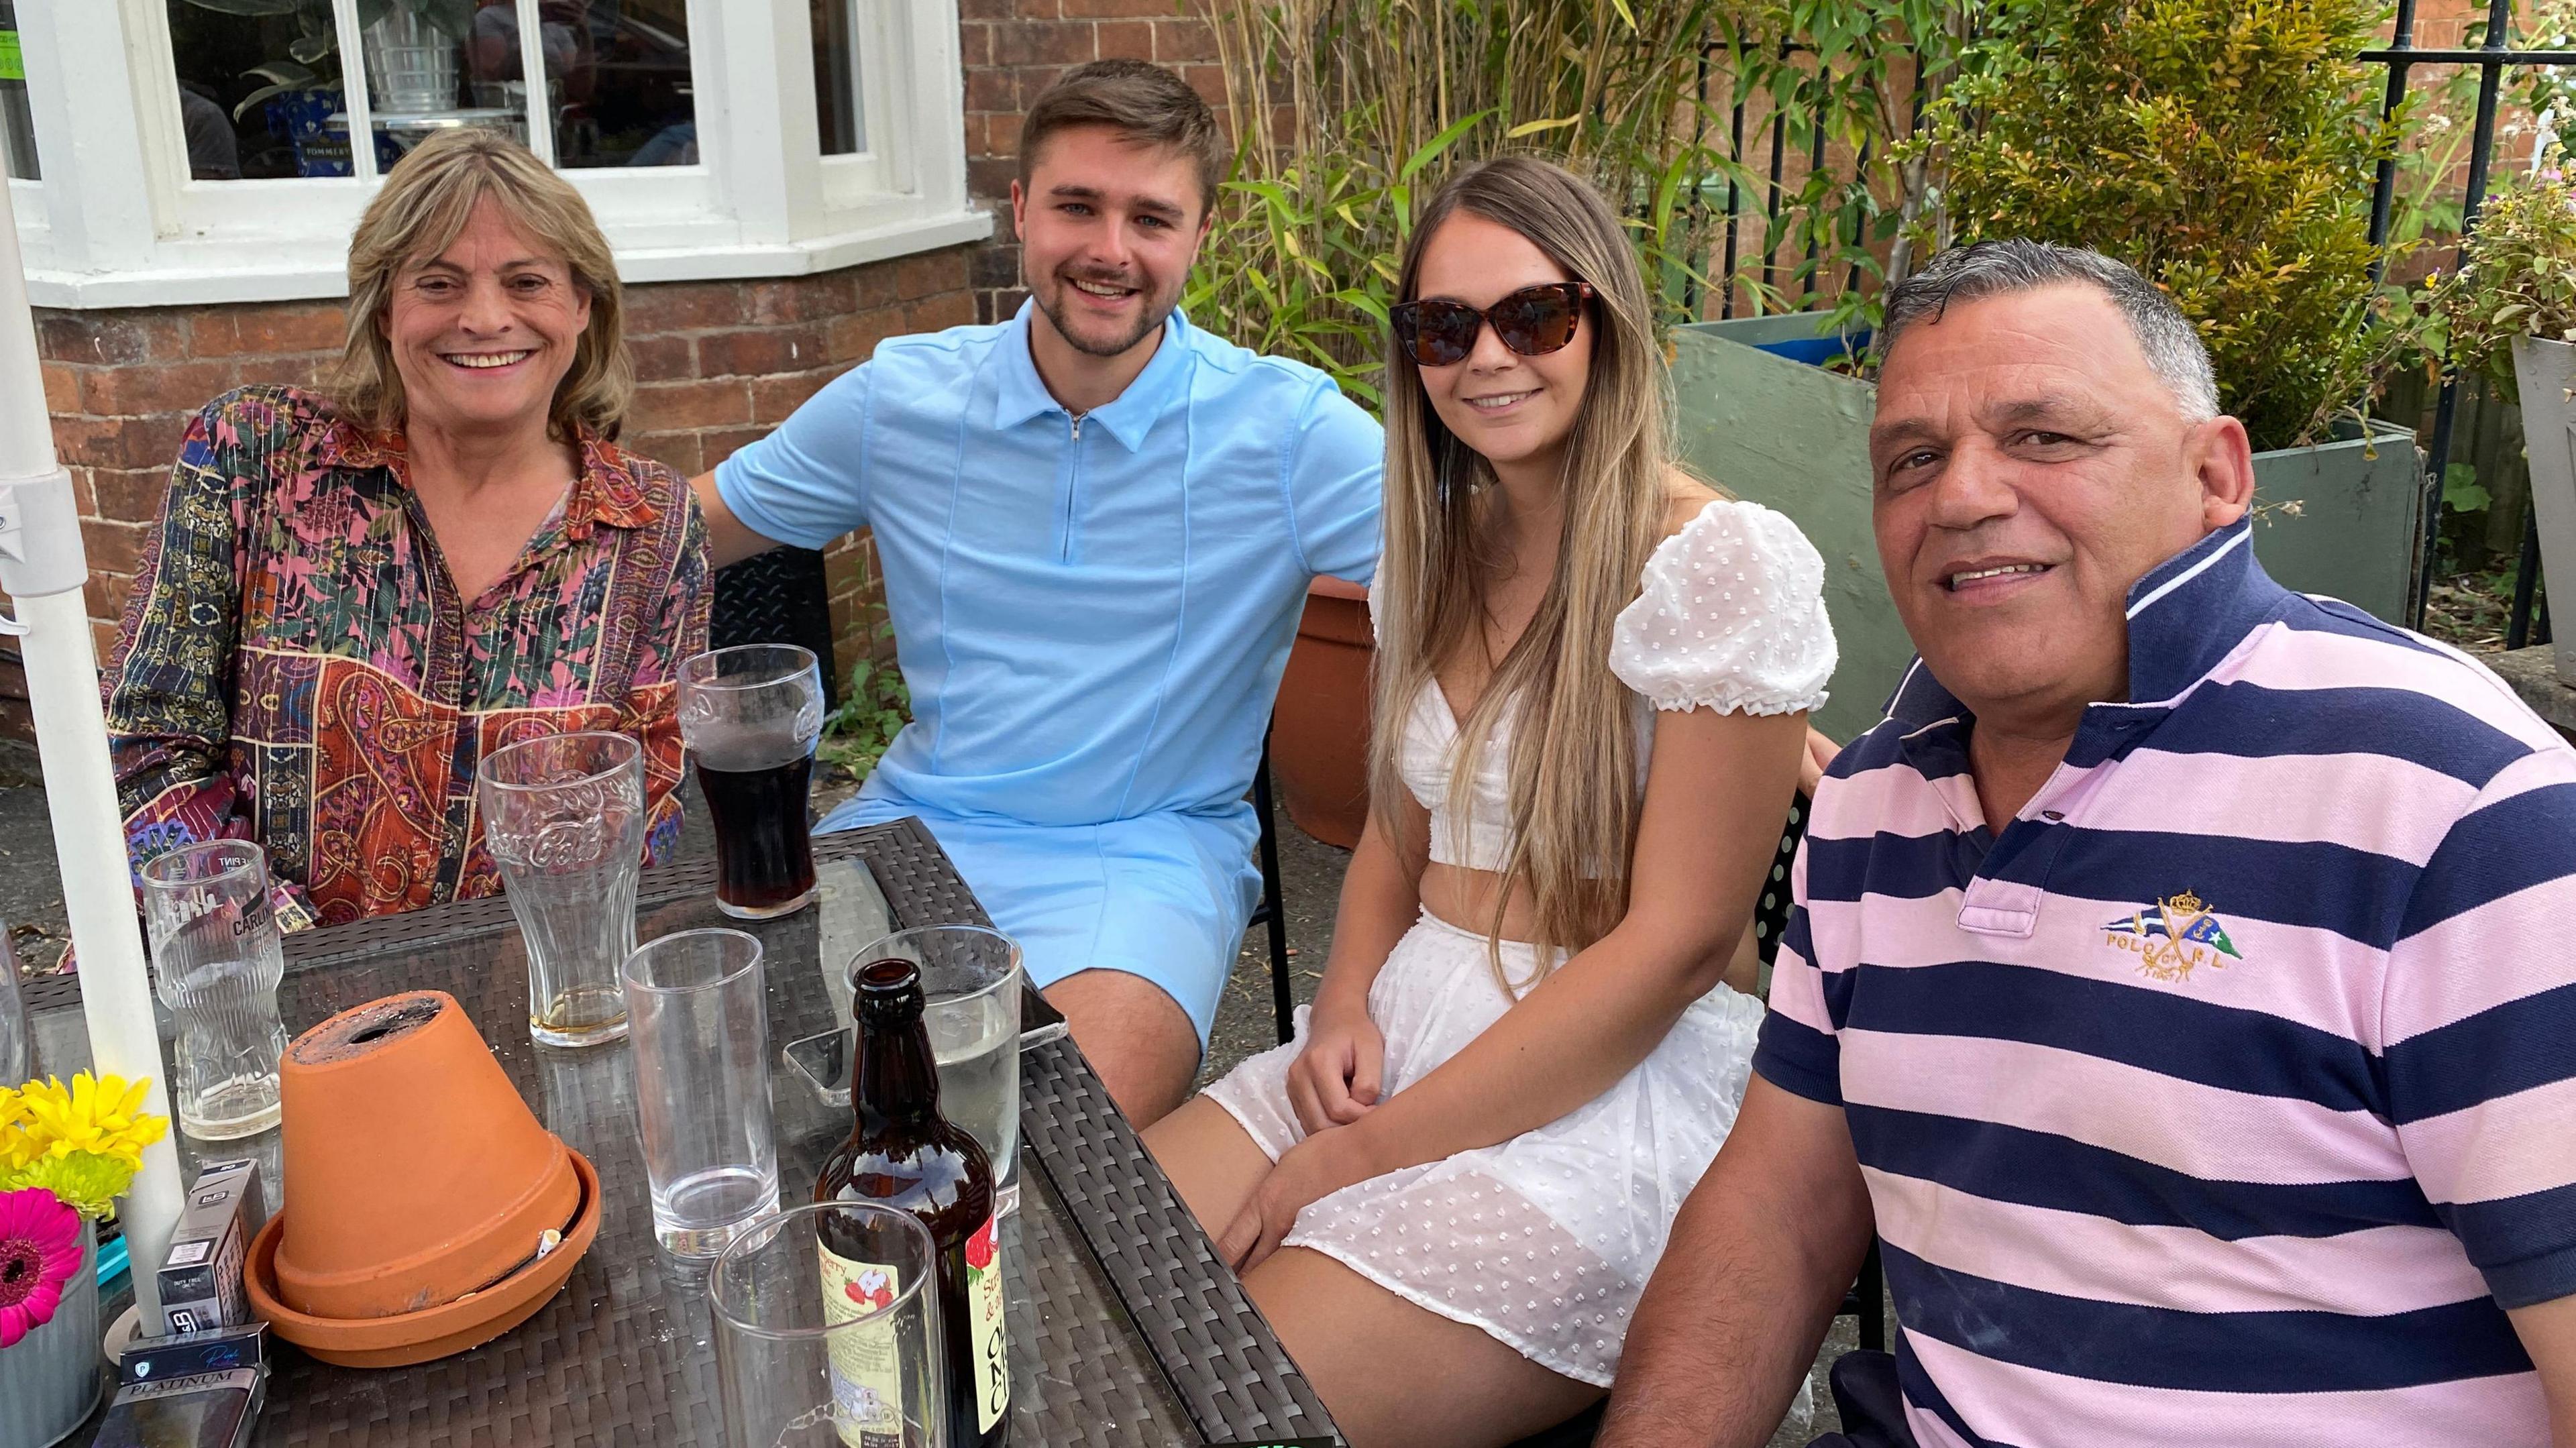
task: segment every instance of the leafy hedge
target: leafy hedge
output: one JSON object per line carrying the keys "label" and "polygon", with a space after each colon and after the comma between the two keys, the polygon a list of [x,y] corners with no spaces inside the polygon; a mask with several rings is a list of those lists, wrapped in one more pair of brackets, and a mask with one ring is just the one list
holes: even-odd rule
{"label": "leafy hedge", "polygon": [[1935,109],[1928,141],[1956,242],[2013,235],[2095,248],[2129,262],[2163,286],[2200,329],[2212,353],[2224,407],[2244,420],[2258,450],[2312,440],[2369,395],[2373,373],[2399,340],[2391,309],[2369,274],[2378,253],[2367,239],[2371,167],[2395,145],[2356,53],[2370,44],[2382,11],[2376,0],[1990,0],[1960,78]]}

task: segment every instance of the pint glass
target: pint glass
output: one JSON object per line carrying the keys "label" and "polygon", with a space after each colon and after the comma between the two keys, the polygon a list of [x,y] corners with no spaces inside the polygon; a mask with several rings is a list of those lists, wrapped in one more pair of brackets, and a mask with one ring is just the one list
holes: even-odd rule
{"label": "pint glass", "polygon": [[754,644],[700,653],[683,662],[680,677],[680,722],[714,826],[718,863],[717,905],[725,914],[738,919],[764,919],[791,913],[812,900],[815,884],[807,810],[813,756],[823,717],[821,678],[814,654],[794,645]]}
{"label": "pint glass", "polygon": [[499,870],[528,953],[531,1037],[544,1046],[582,1047],[625,1038],[629,1027],[618,971],[635,946],[635,911],[646,816],[641,747],[625,734],[582,732],[529,739],[494,751],[480,762],[477,784],[486,847]]}

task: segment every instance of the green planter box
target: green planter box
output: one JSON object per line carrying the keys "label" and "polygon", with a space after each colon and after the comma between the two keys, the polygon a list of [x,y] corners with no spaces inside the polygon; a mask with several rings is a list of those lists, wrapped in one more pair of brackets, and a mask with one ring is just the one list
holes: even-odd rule
{"label": "green planter box", "polygon": [[[1839,740],[1871,727],[1913,653],[1884,585],[1871,526],[1867,432],[1874,403],[1874,385],[1760,350],[1758,344],[1813,338],[1816,324],[1803,315],[1699,323],[1674,333],[1677,443],[1685,460],[1704,477],[1743,498],[1775,508],[1799,523],[1826,561],[1826,601],[1842,657],[1817,727]],[[2422,460],[2409,431],[2374,420],[2369,436],[2255,455],[2257,498],[2265,509],[2254,543],[2266,570],[2288,588],[2340,597],[2386,620],[2401,620],[2412,575],[2423,480]]]}

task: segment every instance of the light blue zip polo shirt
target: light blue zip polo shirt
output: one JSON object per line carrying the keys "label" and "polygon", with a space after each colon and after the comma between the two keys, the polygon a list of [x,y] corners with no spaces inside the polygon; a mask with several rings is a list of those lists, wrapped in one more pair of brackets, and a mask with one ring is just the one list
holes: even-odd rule
{"label": "light blue zip polo shirt", "polygon": [[1166,986],[1205,1030],[1257,886],[1246,792],[1307,587],[1318,573],[1366,583],[1377,558],[1383,443],[1380,428],[1319,370],[1224,343],[1173,312],[1152,361],[1117,399],[1076,419],[1046,391],[1029,353],[1030,305],[1008,323],[891,340],[717,470],[718,489],[735,516],[762,536],[815,549],[856,528],[872,528],[914,714],[856,799],[824,823],[827,830],[915,813],[925,818],[1003,928],[1020,935],[1040,984],[1092,965],[1135,971]]}

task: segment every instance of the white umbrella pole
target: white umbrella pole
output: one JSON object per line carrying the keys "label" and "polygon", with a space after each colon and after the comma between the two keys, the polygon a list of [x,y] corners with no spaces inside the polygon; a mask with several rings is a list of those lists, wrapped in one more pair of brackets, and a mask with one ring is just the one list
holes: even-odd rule
{"label": "white umbrella pole", "polygon": [[[102,1073],[151,1078],[145,1109],[167,1117],[170,1107],[101,704],[97,661],[83,592],[88,570],[68,473],[57,466],[17,237],[5,184],[0,184],[0,589],[11,595],[13,620],[0,626],[16,636],[23,656],[68,917],[79,961],[83,1005],[95,1068]],[[162,1319],[155,1275],[182,1207],[183,1191],[173,1137],[152,1146],[121,1209],[145,1331],[157,1330]]]}

